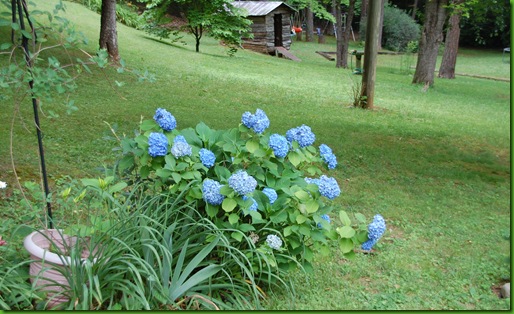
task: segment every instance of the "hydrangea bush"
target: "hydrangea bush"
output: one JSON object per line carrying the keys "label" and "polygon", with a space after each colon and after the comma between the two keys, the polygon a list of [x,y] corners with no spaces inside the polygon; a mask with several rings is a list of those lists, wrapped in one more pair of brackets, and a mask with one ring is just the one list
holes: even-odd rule
{"label": "hydrangea bush", "polygon": [[[145,182],[149,192],[181,195],[220,228],[227,231],[234,243],[244,245],[243,234],[251,238],[257,251],[267,255],[271,265],[276,265],[283,269],[288,269],[299,264],[309,270],[315,252],[328,253],[332,244],[337,243],[343,254],[350,259],[354,254],[354,248],[359,248],[365,242],[378,240],[372,228],[367,227],[365,217],[359,213],[354,214],[354,223],[343,209],[335,213],[333,200],[341,194],[341,189],[336,179],[327,173],[337,167],[337,158],[326,144],[315,145],[316,137],[309,126],[303,125],[288,130],[285,135],[269,132],[270,121],[263,110],[257,109],[254,114],[247,112],[243,113],[239,126],[225,130],[214,130],[201,122],[196,127],[178,130],[176,118],[164,109],[158,108],[152,120],[143,120],[134,138],[124,138],[121,143],[122,156],[117,165],[118,169],[127,182]],[[371,248],[367,243],[363,248]]]}

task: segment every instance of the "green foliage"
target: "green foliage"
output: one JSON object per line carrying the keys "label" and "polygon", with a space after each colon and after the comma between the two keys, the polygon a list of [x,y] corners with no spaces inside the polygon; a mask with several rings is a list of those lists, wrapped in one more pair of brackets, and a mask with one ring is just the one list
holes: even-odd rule
{"label": "green foliage", "polygon": [[[392,5],[386,5],[384,8],[384,18],[382,38],[382,44],[384,48],[395,51],[406,51],[410,42],[418,40],[420,35],[420,26],[404,11]],[[364,20],[360,26],[360,33],[365,35],[366,29],[366,23]]]}
{"label": "green foliage", "polygon": [[[137,8],[129,1],[117,1],[116,6],[116,20],[128,26],[133,28],[140,29],[144,27],[145,25],[144,21],[138,13]],[[100,14],[102,6],[102,0],[71,0],[85,6],[91,10]]]}
{"label": "green foliage", "polygon": [[[342,249],[350,257],[353,253],[353,248],[367,240],[360,237],[361,232],[366,233],[366,224],[353,225],[347,220],[343,221],[344,229],[340,230],[325,222],[320,216],[330,214],[334,209],[330,201],[320,194],[317,184],[308,184],[303,178],[323,175],[327,168],[315,146],[299,147],[298,142],[292,142],[291,150],[285,158],[277,158],[268,143],[270,136],[269,132],[258,134],[242,124],[235,128],[224,130],[213,130],[202,122],[195,127],[182,130],[164,131],[155,120],[143,120],[134,138],[126,137],[121,142],[122,156],[117,165],[124,181],[129,182],[143,182],[148,190],[154,193],[169,193],[173,195],[183,195],[186,201],[194,203],[198,211],[205,217],[209,217],[218,228],[232,230],[226,234],[232,238],[232,242],[247,246],[242,241],[242,234],[256,238],[255,246],[266,248],[266,235],[277,234],[285,241],[283,254],[276,255],[273,250],[264,250],[269,263],[282,269],[295,268],[298,263],[309,270],[315,252],[325,253],[329,251],[329,243],[336,240],[343,241]],[[148,138],[153,132],[164,133],[170,144],[181,134],[192,148],[192,155],[178,158],[173,156],[169,151],[165,156],[153,157],[149,154]],[[227,184],[231,175],[243,169],[257,181],[257,190],[245,196],[252,197],[257,204],[258,211],[249,210],[253,202],[241,196]],[[212,179],[224,185],[219,191],[225,197],[221,205],[212,205],[205,201],[202,184],[207,179]],[[215,154],[216,164],[208,169],[201,161],[199,154],[201,148],[209,149]],[[267,187],[273,189],[279,194],[277,200],[272,204],[262,190]]]}
{"label": "green foliage", "polygon": [[200,41],[205,32],[214,38],[222,41],[230,47],[229,54],[231,54],[242,44],[241,37],[251,37],[250,30],[251,21],[246,18],[243,11],[233,6],[230,1],[226,0],[162,0],[145,0],[147,7],[145,14],[148,24],[146,31],[161,38],[168,38],[173,31],[169,28],[161,25],[169,20],[167,14],[169,7],[173,5],[178,6],[178,11],[182,13],[187,20],[187,29],[194,35],[196,42],[196,51],[199,52]]}

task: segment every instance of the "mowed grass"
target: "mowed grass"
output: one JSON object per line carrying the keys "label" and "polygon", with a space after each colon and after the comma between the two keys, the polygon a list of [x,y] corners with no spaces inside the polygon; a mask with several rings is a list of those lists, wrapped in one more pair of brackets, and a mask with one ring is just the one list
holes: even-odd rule
{"label": "mowed grass", "polygon": [[[317,136],[316,144],[326,143],[334,150],[339,162],[338,169],[330,174],[337,178],[343,192],[336,202],[337,206],[351,213],[360,212],[370,218],[378,212],[386,218],[388,230],[372,255],[359,254],[355,260],[342,260],[335,246],[331,256],[319,256],[314,274],[292,273],[290,277],[296,284],[296,297],[291,299],[279,291],[268,295],[268,309],[451,309],[502,310],[510,308],[509,300],[499,299],[491,288],[510,278],[510,266],[506,259],[510,254],[510,83],[460,76],[453,80],[436,79],[435,87],[424,93],[421,86],[411,84],[415,56],[379,55],[375,96],[376,110],[368,111],[351,108],[352,90],[362,79],[349,69],[336,69],[334,64],[314,52],[336,50],[333,40],[329,38],[325,44],[294,42],[291,51],[303,61],[297,62],[240,50],[234,58],[226,55],[227,48],[209,38],[202,39],[201,54],[194,53],[193,39],[185,34],[186,45],[161,41],[142,32],[119,25],[118,31],[121,54],[130,67],[149,70],[157,76],[156,83],[139,83],[129,74],[116,74],[114,70],[99,71],[79,77],[79,90],[72,96],[80,111],[68,116],[58,97],[55,102],[43,104],[43,112],[54,111],[61,116],[56,120],[43,115],[42,123],[48,168],[52,181],[66,174],[78,178],[99,176],[97,168],[111,163],[116,156],[110,151],[116,144],[103,138],[110,133],[106,122],[117,127],[119,133],[132,134],[141,116],[151,117],[157,107],[163,107],[175,114],[180,130],[203,121],[213,128],[225,128],[237,125],[243,112],[262,108],[270,118],[272,131],[283,134],[290,128],[305,124],[310,126]],[[26,100],[15,123],[13,152],[19,177],[23,180],[38,178],[37,143],[31,120],[31,104]],[[460,49],[456,72],[504,78],[509,78],[509,64],[502,62],[502,51],[484,51]],[[11,103],[3,103],[0,115],[0,180],[14,183],[9,158],[9,133],[13,111]],[[90,40],[88,51],[95,52],[100,20],[99,16],[74,3],[67,3],[67,15]],[[37,4],[41,9],[50,9],[53,0]],[[0,38],[9,38],[7,30],[1,29]],[[114,80],[125,82],[122,88],[115,87]],[[360,49],[356,43],[351,48]]]}

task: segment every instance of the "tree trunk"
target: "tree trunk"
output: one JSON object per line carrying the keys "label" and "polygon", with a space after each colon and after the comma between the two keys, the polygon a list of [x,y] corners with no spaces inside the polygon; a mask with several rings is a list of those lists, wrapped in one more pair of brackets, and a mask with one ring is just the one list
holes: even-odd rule
{"label": "tree trunk", "polygon": [[342,61],[341,66],[344,68],[348,68],[348,52],[351,33],[352,29],[351,27],[353,19],[356,0],[350,0],[349,2],[349,6],[346,21],[345,30],[343,34],[342,53]]}
{"label": "tree trunk", "polygon": [[116,0],[102,0],[101,17],[100,39],[99,40],[100,49],[106,49],[109,55],[111,61],[118,62],[120,59],[118,47],[117,35],[116,14]]}
{"label": "tree trunk", "polygon": [[[460,33],[460,25],[461,11],[457,10],[450,16],[449,21],[448,29],[446,34],[445,45],[442,61],[439,71],[438,77],[442,78],[453,79],[455,78],[455,69],[457,58],[458,49]],[[459,4],[463,2],[463,0],[452,0],[453,4]]]}
{"label": "tree trunk", "polygon": [[336,20],[336,67],[339,68],[343,66],[343,39],[342,14],[341,5],[340,1],[337,1],[336,4],[335,8],[336,14],[335,16]]}
{"label": "tree trunk", "polygon": [[307,7],[305,8],[306,20],[306,40],[307,42],[311,42],[313,41],[314,27],[314,16],[313,11],[309,8],[311,7]]}
{"label": "tree trunk", "polygon": [[448,0],[431,0],[426,3],[425,14],[425,20],[419,43],[418,58],[415,72],[412,83],[417,84],[421,83],[431,87],[434,83],[434,75],[437,59],[439,47],[443,38],[443,28],[447,14],[446,11],[446,7],[448,4]]}
{"label": "tree trunk", "polygon": [[[382,37],[383,31],[384,15],[384,11],[382,8],[380,15],[380,21],[378,31],[378,49],[379,51],[382,47]],[[387,2],[387,0],[382,0],[381,3],[381,7],[384,8],[384,7]]]}
{"label": "tree trunk", "polygon": [[413,8],[412,11],[411,16],[413,20],[416,20],[416,13],[418,4],[418,0],[414,0]]}
{"label": "tree trunk", "polygon": [[384,7],[382,1],[370,1],[367,26],[366,31],[366,38],[364,54],[364,63],[361,89],[359,103],[359,107],[366,109],[371,109],[374,105],[374,91],[376,75],[376,69],[378,49],[378,31],[381,15]]}
{"label": "tree trunk", "polygon": [[[361,11],[360,22],[359,26],[360,26],[367,22],[366,21],[367,14],[368,8],[368,0],[362,0],[361,7]],[[365,41],[365,34],[362,33],[360,27],[359,30],[359,40],[364,41]]]}

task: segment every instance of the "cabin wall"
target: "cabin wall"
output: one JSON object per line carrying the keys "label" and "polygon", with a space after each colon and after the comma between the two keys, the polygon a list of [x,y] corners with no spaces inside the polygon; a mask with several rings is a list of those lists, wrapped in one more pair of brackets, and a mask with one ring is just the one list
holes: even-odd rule
{"label": "cabin wall", "polygon": [[275,49],[274,30],[274,14],[282,14],[282,40],[284,48],[290,49],[291,43],[291,31],[292,27],[291,22],[291,13],[289,10],[282,8],[278,8],[265,16],[252,16],[248,18],[252,20],[251,31],[255,37],[251,38],[243,38],[243,48],[262,53],[273,53]]}

